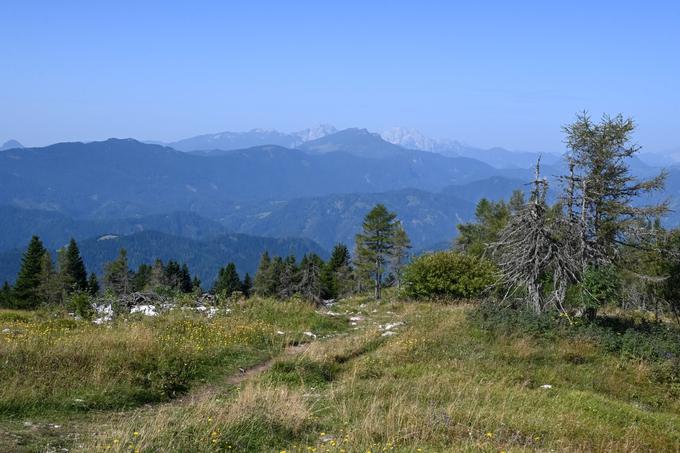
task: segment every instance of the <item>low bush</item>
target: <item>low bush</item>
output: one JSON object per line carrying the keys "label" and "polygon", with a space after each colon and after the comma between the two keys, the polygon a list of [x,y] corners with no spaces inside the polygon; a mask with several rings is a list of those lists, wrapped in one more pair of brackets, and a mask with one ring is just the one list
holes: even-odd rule
{"label": "low bush", "polygon": [[494,266],[490,261],[457,252],[447,251],[423,255],[412,262],[404,271],[403,286],[403,292],[408,297],[416,299],[463,299],[479,297],[491,286],[495,283],[495,271]]}

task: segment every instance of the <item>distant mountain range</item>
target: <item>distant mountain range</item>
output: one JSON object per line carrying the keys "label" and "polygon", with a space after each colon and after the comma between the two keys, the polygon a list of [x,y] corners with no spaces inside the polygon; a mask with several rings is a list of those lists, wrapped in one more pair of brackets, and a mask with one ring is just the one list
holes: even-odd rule
{"label": "distant mountain range", "polygon": [[[143,143],[133,139],[115,139],[86,143],[61,143],[41,148],[23,148],[16,142],[0,153],[0,280],[15,278],[23,249],[33,233],[40,235],[51,250],[63,246],[72,236],[78,240],[89,267],[100,272],[105,261],[113,259],[121,246],[128,248],[133,266],[156,258],[185,260],[207,283],[227,261],[235,261],[243,271],[254,271],[261,252],[266,249],[276,254],[315,252],[324,255],[337,241],[352,246],[364,215],[378,202],[399,214],[416,251],[448,247],[457,233],[456,224],[471,220],[479,198],[507,199],[514,189],[527,189],[538,154],[509,151],[499,148],[485,150],[469,147],[458,142],[431,139],[413,130],[393,129],[379,134],[356,128],[338,131],[327,125],[290,134],[264,130],[203,135],[168,144]],[[667,188],[662,197],[670,196],[674,210],[668,221],[672,226],[680,223],[677,200],[680,195],[680,167],[670,167]],[[542,155],[542,173],[551,180],[566,169],[557,155]],[[658,172],[658,167],[636,158],[630,162],[634,173],[643,177]]]}
{"label": "distant mountain range", "polygon": [[327,125],[319,126],[292,133],[285,133],[268,129],[255,129],[245,132],[224,132],[212,134],[205,134],[168,143],[154,142],[158,144],[163,144],[178,150],[183,151],[222,150],[226,151],[268,145],[275,145],[288,148],[294,148],[308,141],[317,139],[336,132],[335,126]]}
{"label": "distant mountain range", "polygon": [[[25,208],[58,211],[74,217],[105,218],[119,218],[179,211],[193,211],[210,218],[216,218],[228,212],[230,205],[246,201],[281,200],[341,193],[381,192],[409,188],[437,190],[452,184],[461,184],[504,173],[486,164],[470,158],[452,158],[433,153],[399,149],[395,154],[383,158],[363,157],[345,152],[320,152],[312,146],[318,141],[309,142],[307,151],[289,149],[276,146],[266,146],[227,152],[218,151],[211,157],[181,152],[164,146],[146,144],[130,139],[111,139],[103,142],[81,143],[63,143],[41,148],[29,148],[0,152],[0,204],[12,205]],[[357,130],[340,135],[335,145],[340,149],[349,147],[358,136],[384,146],[384,142],[378,137]]]}
{"label": "distant mountain range", "polygon": [[[474,158],[497,168],[525,168],[535,163],[539,153],[511,151],[498,147],[487,149],[476,148],[451,140],[439,140],[428,137],[416,130],[412,129],[395,127],[378,134],[355,128],[339,131],[332,125],[323,125],[292,133],[287,133],[265,129],[255,129],[245,132],[225,132],[201,135],[169,143],[155,142],[150,143],[165,145],[181,151],[189,152],[228,151],[268,145],[274,145],[313,151],[320,153],[335,151],[344,151],[364,157],[385,157],[388,153],[397,151],[397,147],[389,147],[389,144],[397,145],[401,148],[437,153],[449,157],[463,157]],[[381,139],[381,145],[372,144],[367,147],[361,139],[351,143],[358,133],[369,134]],[[556,153],[543,153],[543,161],[547,164],[555,164],[561,157]],[[338,140],[344,135],[350,136],[345,141],[345,146],[338,146]]]}

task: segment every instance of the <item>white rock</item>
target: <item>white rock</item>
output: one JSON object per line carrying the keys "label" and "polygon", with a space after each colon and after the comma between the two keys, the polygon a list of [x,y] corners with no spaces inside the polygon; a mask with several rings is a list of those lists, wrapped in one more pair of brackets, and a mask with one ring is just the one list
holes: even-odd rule
{"label": "white rock", "polygon": [[313,333],[308,331],[307,332],[303,332],[304,335],[315,339],[316,338],[318,337]]}
{"label": "white rock", "polygon": [[390,323],[383,325],[385,326],[380,326],[380,329],[383,330],[391,330],[397,327],[404,325],[404,322],[397,322],[395,323]]}
{"label": "white rock", "polygon": [[3,334],[7,334],[11,333],[11,330],[8,328],[4,328],[2,331]]}
{"label": "white rock", "polygon": [[285,332],[281,331],[277,331],[276,334],[279,335],[285,335]]}
{"label": "white rock", "polygon": [[131,309],[130,313],[141,313],[146,316],[156,316],[157,314],[156,307],[152,305],[138,305],[140,306],[136,306]]}
{"label": "white rock", "polygon": [[542,384],[540,388],[547,389],[551,389],[553,386],[549,384],[544,384],[543,386]]}
{"label": "white rock", "polygon": [[384,337],[396,335],[397,333],[393,331],[386,331],[380,335]]}

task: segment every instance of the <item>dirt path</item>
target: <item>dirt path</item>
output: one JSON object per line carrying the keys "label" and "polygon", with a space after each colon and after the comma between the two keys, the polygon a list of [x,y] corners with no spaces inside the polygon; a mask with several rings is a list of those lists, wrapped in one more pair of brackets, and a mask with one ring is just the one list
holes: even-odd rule
{"label": "dirt path", "polygon": [[59,447],[46,449],[46,445],[59,445],[63,443],[64,438],[77,439],[88,433],[92,426],[98,426],[98,431],[125,418],[149,416],[163,407],[195,403],[205,398],[210,398],[223,391],[225,387],[236,386],[265,372],[270,369],[278,358],[285,356],[293,356],[304,353],[309,347],[311,342],[286,347],[278,354],[266,360],[234,374],[229,374],[213,382],[195,386],[186,394],[166,402],[161,403],[147,404],[133,409],[113,411],[95,411],[85,414],[71,414],[65,418],[60,418],[55,424],[42,421],[35,421],[29,424],[25,423],[21,420],[11,420],[0,424],[0,452],[9,451],[23,452],[42,451],[61,451]]}
{"label": "dirt path", "polygon": [[230,376],[223,383],[230,385],[238,385],[245,381],[270,369],[273,365],[276,359],[282,356],[292,356],[300,354],[307,350],[311,343],[304,343],[286,347],[280,355],[276,356],[242,371],[238,374]]}
{"label": "dirt path", "polygon": [[285,347],[281,353],[264,361],[247,368],[241,370],[235,374],[230,374],[221,379],[218,379],[211,383],[200,385],[190,391],[186,394],[163,403],[147,404],[140,409],[146,409],[153,410],[159,406],[164,405],[179,405],[198,401],[205,398],[213,396],[223,390],[225,386],[237,386],[246,381],[270,369],[278,358],[285,356],[293,356],[301,354],[308,349],[311,343],[302,343]]}

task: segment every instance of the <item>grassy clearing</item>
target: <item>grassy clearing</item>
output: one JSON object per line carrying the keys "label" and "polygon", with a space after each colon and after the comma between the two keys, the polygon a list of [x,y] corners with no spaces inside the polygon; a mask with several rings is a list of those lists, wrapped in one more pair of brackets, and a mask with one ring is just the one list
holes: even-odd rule
{"label": "grassy clearing", "polygon": [[0,416],[11,417],[133,407],[145,403],[167,400],[185,393],[196,381],[213,379],[214,375],[237,372],[239,367],[247,367],[279,353],[287,343],[303,340],[302,332],[307,331],[323,334],[344,328],[345,322],[319,315],[307,304],[284,303],[256,300],[243,305],[234,305],[229,313],[223,312],[211,318],[189,310],[176,310],[158,317],[130,316],[111,325],[98,326],[88,322],[41,314],[28,314],[12,311],[0,312],[0,355],[4,364],[0,370]]}
{"label": "grassy clearing", "polygon": [[[81,451],[209,451],[329,451],[333,452],[426,451],[677,451],[680,447],[680,403],[677,382],[657,380],[654,363],[614,351],[607,345],[586,337],[549,337],[507,332],[491,335],[469,319],[470,306],[446,306],[431,304],[377,303],[355,298],[332,309],[343,316],[320,315],[298,305],[275,304],[244,308],[242,313],[233,312],[235,319],[293,332],[337,333],[314,341],[300,355],[278,354],[270,368],[236,386],[224,383],[207,392],[189,392],[189,397],[167,404],[124,411],[96,412],[73,427],[80,437],[66,445]],[[265,355],[276,356],[284,342],[277,336],[272,336]],[[347,319],[351,317],[358,324],[346,330]],[[229,365],[218,365],[216,369],[231,372]],[[297,317],[308,320],[299,324]]]}
{"label": "grassy clearing", "polygon": [[[680,449],[680,406],[671,384],[652,381],[648,364],[605,352],[601,346],[591,341],[570,339],[549,340],[528,336],[491,336],[470,323],[466,314],[470,307],[368,303],[361,309],[357,300],[341,307],[366,318],[348,334],[314,343],[300,356],[280,358],[270,370],[235,391],[177,406],[167,406],[162,412],[141,414],[114,426],[85,446],[89,449],[159,451],[384,451],[671,451]],[[385,323],[400,321],[407,324],[393,328],[393,336],[383,335]]]}

